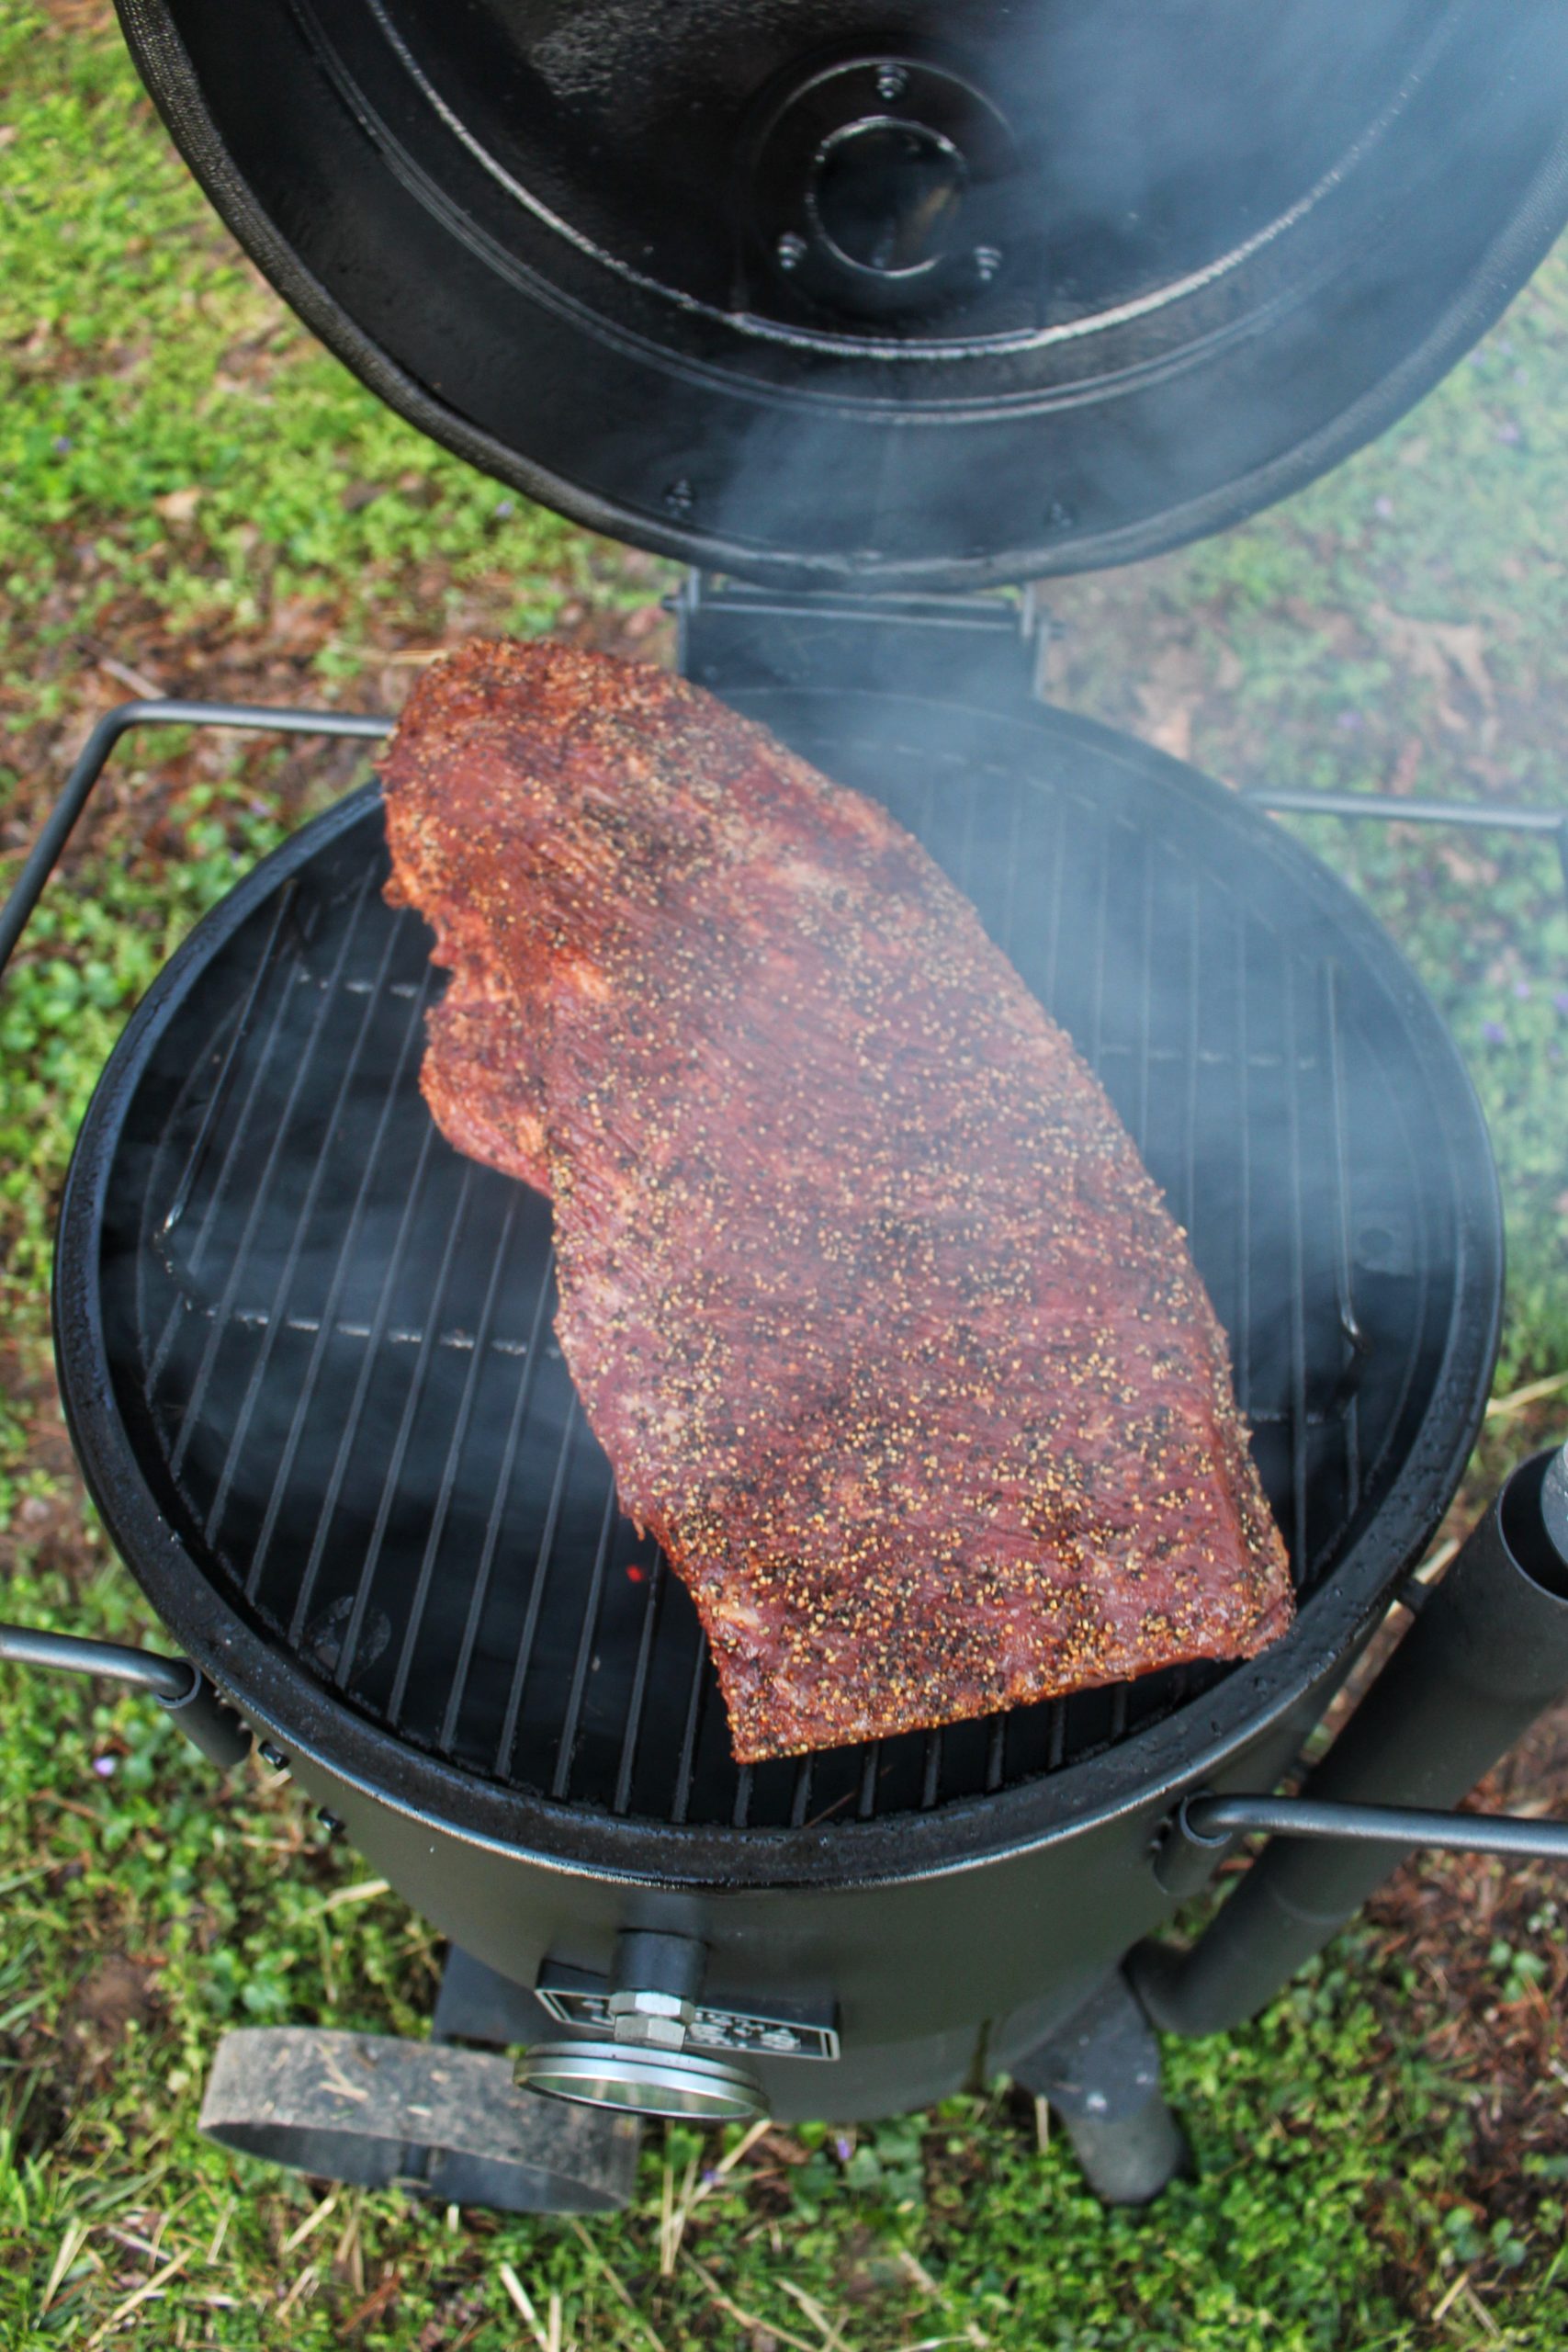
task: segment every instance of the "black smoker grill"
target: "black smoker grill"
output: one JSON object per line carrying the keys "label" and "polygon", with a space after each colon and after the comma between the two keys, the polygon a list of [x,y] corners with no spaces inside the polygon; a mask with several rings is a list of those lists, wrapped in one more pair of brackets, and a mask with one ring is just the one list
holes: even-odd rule
{"label": "black smoker grill", "polygon": [[[683,668],[919,832],[1097,1069],[1183,1225],[1221,1318],[1303,1606],[1291,1634],[1251,1664],[1182,1669],[931,1734],[739,1770],[686,1592],[624,1519],[555,1345],[548,1205],[446,1148],[417,1093],[430,934],[385,905],[382,813],[369,786],[299,832],[199,925],[145,998],[109,1063],[81,1134],[61,1224],[55,1307],[62,1387],[83,1465],[117,1545],[186,1656],[175,1662],[9,1631],[0,1648],[147,1680],[220,1763],[250,1736],[453,1940],[429,2045],[300,2029],[227,2038],[203,2117],[229,2143],[348,2180],[414,2177],[441,2198],[588,2211],[626,2196],[639,2113],[865,2117],[920,2104],[999,2067],[1055,2102],[1101,2194],[1148,2197],[1181,2161],[1149,2023],[1200,2032],[1249,2015],[1416,1841],[1568,1855],[1568,1829],[1444,1815],[1568,1679],[1568,1468],[1527,1464],[1433,1593],[1413,1578],[1479,1429],[1495,1355],[1502,1283],[1499,1209],[1483,1123],[1452,1043],[1402,959],[1352,896],[1261,808],[1390,813],[1375,799],[1226,792],[1176,762],[1035,699],[1032,605],[953,590],[1126,558],[1232,519],[1324,467],[1403,408],[1496,313],[1567,213],[1568,40],[1554,5],[1339,5],[966,11],[960,51],[928,7],[613,10],[354,0],[220,10],[121,0],[136,56],[181,147],[244,243],[298,308],[382,393],[451,446],[574,514],[704,566],[679,601]],[[0,924],[7,954],[118,734],[167,720],[376,737],[382,720],[168,703],[126,706],[99,727]],[[1394,1599],[1422,1613],[1300,1798],[1268,1797]],[[1148,1939],[1249,1826],[1279,1832],[1189,1958]],[[1399,803],[1400,816],[1568,833],[1551,813]]]}

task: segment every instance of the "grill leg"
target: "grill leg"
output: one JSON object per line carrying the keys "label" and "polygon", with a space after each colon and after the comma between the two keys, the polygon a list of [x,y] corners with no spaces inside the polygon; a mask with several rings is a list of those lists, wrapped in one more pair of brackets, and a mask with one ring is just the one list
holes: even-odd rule
{"label": "grill leg", "polygon": [[1065,2127],[1091,2190],[1108,2205],[1146,2205],[1176,2177],[1194,2170],[1190,2146],[1162,2092],[1159,2053],[1154,2032],[1124,1978],[1118,1970],[1066,2024],[1012,2064],[1012,2075],[1026,2090],[1046,2098]]}
{"label": "grill leg", "polygon": [[432,2027],[435,2040],[476,2042],[499,2050],[525,2046],[558,2036],[561,2029],[530,1990],[500,1974],[453,1943],[447,1948]]}

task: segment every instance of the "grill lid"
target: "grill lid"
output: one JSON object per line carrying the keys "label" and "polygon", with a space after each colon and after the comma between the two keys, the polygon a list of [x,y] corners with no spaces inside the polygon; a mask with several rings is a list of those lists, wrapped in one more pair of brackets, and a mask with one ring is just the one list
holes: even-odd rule
{"label": "grill lid", "polygon": [[1568,45],[1556,0],[1103,0],[1086,7],[723,0],[663,9],[618,0],[118,0],[137,62],[186,158],[243,243],[309,323],[392,405],[476,464],[598,529],[719,571],[804,583],[974,584],[1120,562],[1224,525],[1303,482],[1383,427],[1453,362],[1527,277],[1567,212]]}
{"label": "grill lid", "polygon": [[1009,719],[891,695],[751,688],[735,699],[829,773],[885,798],[972,898],[987,925],[1096,1068],[1179,1218],[1232,1342],[1238,1390],[1304,1606],[1289,1635],[1247,1666],[1179,1669],[947,1731],[738,1771],[705,1644],[686,1592],[616,1511],[612,1479],[553,1341],[548,1204],[444,1144],[416,1089],[431,970],[424,925],[384,904],[380,806],[362,793],[296,837],[201,924],[155,985],[117,1049],[84,1125],[62,1217],[56,1297],[62,1390],[80,1454],[117,1544],[181,1643],[298,1746],[411,1804],[514,1845],[670,1877],[848,1876],[877,1863],[898,1875],[1017,1840],[1186,1771],[1315,1684],[1357,1637],[1441,1514],[1467,1453],[1490,1380],[1501,1276],[1497,1205],[1481,1115],[1451,1043],[1395,952],[1333,876],[1266,820],[1156,752],[1048,709]]}

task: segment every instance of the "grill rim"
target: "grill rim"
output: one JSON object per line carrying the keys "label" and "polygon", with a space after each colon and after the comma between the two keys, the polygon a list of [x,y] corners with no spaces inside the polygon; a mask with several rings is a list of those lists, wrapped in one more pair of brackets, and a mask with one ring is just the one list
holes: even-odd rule
{"label": "grill rim", "polygon": [[[1224,1772],[1226,1762],[1342,1673],[1447,1507],[1481,1425],[1497,1343],[1502,1297],[1502,1212],[1484,1118],[1454,1040],[1393,941],[1330,867],[1293,838],[1200,771],[1094,721],[1041,706],[1036,716],[998,721],[1028,747],[1048,732],[1054,744],[1143,772],[1242,828],[1278,869],[1282,889],[1306,890],[1350,937],[1397,1011],[1440,1118],[1430,1138],[1452,1171],[1457,1268],[1443,1359],[1419,1426],[1384,1502],[1280,1643],[1166,1717],[1106,1750],[1021,1785],[920,1811],[807,1829],[657,1823],[503,1788],[414,1746],[350,1709],[238,1613],[186,1548],[157,1503],[115,1393],[98,1275],[109,1180],[145,1066],[202,969],[288,876],[360,821],[378,789],[363,786],[292,836],[210,910],[161,970],[110,1056],[77,1137],[60,1219],[53,1297],[56,1352],[66,1419],[89,1488],[118,1551],[175,1638],[286,1747],[375,1800],[447,1834],[555,1869],[656,1884],[731,1889],[891,1883],[976,1866],[1052,1843]],[[913,695],[874,696],[875,702],[953,711]]]}

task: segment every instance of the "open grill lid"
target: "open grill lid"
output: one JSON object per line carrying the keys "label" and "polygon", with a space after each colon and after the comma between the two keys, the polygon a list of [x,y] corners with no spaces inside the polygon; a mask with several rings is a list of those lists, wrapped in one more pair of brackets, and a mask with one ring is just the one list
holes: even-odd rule
{"label": "open grill lid", "polygon": [[118,0],[138,63],[187,161],[249,252],[305,319],[375,390],[428,433],[503,480],[599,530],[711,568],[772,581],[919,587],[1026,578],[1130,560],[1227,524],[1305,481],[1384,427],[1478,336],[1532,268],[1568,211],[1568,46],[1558,0],[1181,0],[842,6],[842,0],[697,0],[678,9],[624,0]]}

